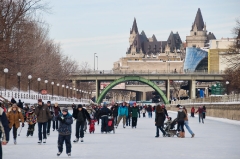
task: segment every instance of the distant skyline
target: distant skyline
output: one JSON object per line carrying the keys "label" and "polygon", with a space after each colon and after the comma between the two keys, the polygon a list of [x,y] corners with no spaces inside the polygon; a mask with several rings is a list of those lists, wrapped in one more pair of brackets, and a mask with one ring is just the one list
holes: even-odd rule
{"label": "distant skyline", "polygon": [[152,0],[148,1],[144,0],[133,0],[129,1],[125,0],[120,1],[104,0],[93,0],[89,1],[85,0],[45,0],[51,8],[51,14],[44,13],[42,17],[49,25],[50,33],[50,37],[61,44],[64,54],[68,55],[79,63],[86,62],[90,63],[92,70],[94,65],[94,53],[97,53],[98,59],[98,66],[99,70],[111,70],[113,67],[113,62],[117,61],[120,57],[125,57],[129,42],[130,29],[132,26],[134,18],[136,18],[139,32],[144,31],[148,37],[151,37],[154,33],[158,41],[167,39],[171,31],[178,32],[183,42],[186,40],[186,36],[190,34],[190,30],[198,9],[199,7],[202,13],[203,19],[206,24],[208,32],[213,32],[218,40],[223,37],[233,37],[232,30],[236,25],[235,19],[240,18],[240,1],[236,0],[213,0],[209,1],[205,0],[199,1],[184,1],[174,0],[168,1]]}

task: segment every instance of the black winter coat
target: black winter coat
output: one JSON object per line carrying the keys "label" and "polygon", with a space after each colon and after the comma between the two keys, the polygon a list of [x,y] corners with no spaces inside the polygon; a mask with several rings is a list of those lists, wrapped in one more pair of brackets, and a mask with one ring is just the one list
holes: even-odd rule
{"label": "black winter coat", "polygon": [[84,122],[87,118],[87,120],[90,120],[90,116],[86,109],[82,108],[82,109],[80,112],[78,109],[74,109],[73,112],[72,117],[73,115],[73,118],[77,119],[78,117],[78,113],[81,112],[83,113]]}
{"label": "black winter coat", "polygon": [[157,111],[156,114],[155,120],[156,124],[154,125],[159,126],[163,126],[164,125],[165,117],[164,112],[158,113]]}
{"label": "black winter coat", "polygon": [[184,121],[185,117],[186,117],[186,113],[183,111],[178,111],[177,120],[178,122],[183,121]]}
{"label": "black winter coat", "polygon": [[99,115],[100,117],[105,116],[110,116],[112,114],[110,110],[106,107],[104,107],[100,110]]}
{"label": "black winter coat", "polygon": [[118,115],[118,106],[114,106],[112,109],[112,111],[113,117],[117,117]]}

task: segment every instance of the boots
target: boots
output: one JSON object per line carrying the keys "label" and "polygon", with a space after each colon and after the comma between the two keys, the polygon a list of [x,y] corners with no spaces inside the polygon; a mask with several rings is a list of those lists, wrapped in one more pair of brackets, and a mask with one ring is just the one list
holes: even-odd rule
{"label": "boots", "polygon": [[178,138],[182,138],[182,132],[180,130]]}
{"label": "boots", "polygon": [[185,138],[185,132],[182,132],[182,138]]}

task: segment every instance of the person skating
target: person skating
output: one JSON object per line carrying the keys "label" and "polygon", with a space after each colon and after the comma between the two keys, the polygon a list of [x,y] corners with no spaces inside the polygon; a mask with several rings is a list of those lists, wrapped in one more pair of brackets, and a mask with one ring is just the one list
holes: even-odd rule
{"label": "person skating", "polygon": [[[76,135],[75,133],[76,139],[72,142],[76,142],[75,143],[79,141],[79,137],[81,138],[81,142],[83,142],[84,132],[83,127],[84,129],[84,125],[86,121],[86,118],[89,122],[90,124],[90,116],[88,112],[83,107],[80,103],[78,106],[78,109],[75,109],[73,112],[73,118],[75,118],[77,120],[76,125]],[[80,131],[80,137],[79,134],[79,129]]]}
{"label": "person skating", "polygon": [[47,105],[52,117],[49,119],[48,118],[47,125],[47,135],[50,135],[51,123],[52,120],[54,116],[54,110],[51,104],[51,101],[47,101]]}
{"label": "person skating", "polygon": [[[0,159],[2,159],[2,145],[6,145],[8,143],[9,139],[9,129],[8,120],[6,115],[3,109],[0,106],[0,134],[1,132],[0,137],[1,135],[0,140]],[[0,104],[1,106],[1,102]]]}
{"label": "person skating", "polygon": [[177,118],[178,127],[177,130],[180,130],[180,138],[184,138],[185,137],[184,124],[184,120],[186,116],[185,111],[184,113],[183,108],[184,107],[180,106],[178,111]]}
{"label": "person skating", "polygon": [[63,150],[63,145],[65,141],[66,147],[66,152],[68,156],[71,156],[71,136],[72,130],[71,125],[73,122],[73,121],[72,117],[70,113],[68,113],[68,108],[63,108],[62,110],[62,114],[60,114],[57,116],[57,120],[61,122],[60,123],[58,131],[59,132],[58,139],[58,151],[57,156],[60,156]]}
{"label": "person skating", "polygon": [[195,113],[199,113],[199,123],[201,123],[201,119],[203,124],[204,124],[203,115],[203,111],[204,111],[202,107],[201,105]]}
{"label": "person skating", "polygon": [[38,105],[35,110],[35,114],[37,115],[38,129],[38,136],[39,140],[38,143],[41,144],[43,139],[43,143],[46,143],[47,136],[46,134],[47,124],[48,120],[52,118],[52,116],[49,110],[47,105],[43,105],[45,104],[41,101],[43,100],[41,99],[38,100]]}
{"label": "person skating", "polygon": [[195,109],[193,106],[191,109],[191,117],[194,117]]}
{"label": "person skating", "polygon": [[126,116],[128,116],[128,108],[126,106],[126,102],[123,102],[123,105],[118,108],[118,119],[116,127],[117,128],[121,120],[123,119],[123,128],[125,128],[126,120]]}
{"label": "person skating", "polygon": [[114,120],[114,124],[116,127],[117,123],[118,111],[118,105],[116,102],[115,105],[111,108]]}
{"label": "person skating", "polygon": [[105,129],[107,134],[109,132],[108,121],[108,116],[110,116],[112,114],[110,110],[108,109],[106,105],[104,105],[102,109],[101,108],[99,114],[101,117],[102,124],[101,129],[101,133],[105,132],[104,131]]}
{"label": "person skating", "polygon": [[136,105],[136,103],[134,103],[132,109],[131,108],[132,118],[132,128],[136,127],[134,128],[136,128],[137,124],[137,120],[140,113],[139,109]]}
{"label": "person skating", "polygon": [[156,113],[155,113],[156,115],[155,120],[156,132],[156,136],[155,136],[156,138],[159,137],[159,128],[163,134],[163,138],[164,137],[166,136],[166,132],[163,130],[164,122],[165,119],[164,112],[163,108],[159,105],[157,105],[156,109]]}
{"label": "person skating", "polygon": [[37,115],[35,114],[33,109],[31,108],[30,108],[26,115],[26,121],[28,124],[27,138],[29,135],[33,136],[34,130],[35,125],[37,121]]}
{"label": "person skating", "polygon": [[11,112],[10,110],[7,114],[7,118],[9,122],[9,130],[10,132],[13,127],[13,134],[14,144],[17,144],[17,140],[16,142],[17,136],[17,130],[20,126],[20,124],[19,120],[21,120],[22,124],[22,127],[24,127],[24,118],[22,114],[22,112],[21,114],[18,110],[18,108],[16,104],[13,104],[11,108]]}
{"label": "person skating", "polygon": [[58,115],[61,114],[61,110],[58,105],[58,103],[55,103],[53,109],[54,113],[53,116],[54,114],[53,121],[53,131],[55,131],[55,129],[58,130],[58,125],[59,123],[57,119]]}
{"label": "person skating", "polygon": [[130,104],[126,104],[126,105],[128,109],[128,115],[126,117],[126,126],[131,126],[131,120],[132,116],[131,111],[132,108],[131,108]]}
{"label": "person skating", "polygon": [[142,111],[143,115],[143,119],[145,116],[146,110],[145,106],[144,106],[141,111]]}
{"label": "person skating", "polygon": [[[188,131],[191,135],[192,139],[195,135],[189,126],[188,117],[187,110],[184,105],[183,109],[185,113],[186,116],[184,120],[184,124]],[[185,137],[185,134],[183,134],[184,136],[182,137]]]}

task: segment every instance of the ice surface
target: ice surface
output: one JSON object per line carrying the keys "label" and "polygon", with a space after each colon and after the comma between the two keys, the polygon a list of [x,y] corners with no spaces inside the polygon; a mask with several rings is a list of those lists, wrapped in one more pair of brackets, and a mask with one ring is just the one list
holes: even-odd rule
{"label": "ice surface", "polygon": [[[94,134],[85,133],[84,143],[72,144],[72,154],[71,158],[92,159],[126,159],[130,158],[143,159],[155,159],[159,158],[166,159],[225,159],[239,159],[240,157],[239,145],[240,141],[240,128],[237,121],[228,121],[229,123],[224,122],[225,119],[214,118],[206,116],[205,124],[199,124],[197,117],[193,118],[189,118],[189,124],[191,128],[196,135],[195,138],[190,138],[190,134],[186,131],[186,138],[169,137],[163,138],[164,137],[154,138],[156,129],[154,125],[154,118],[142,118],[138,119],[138,125],[136,130],[129,127],[125,129],[122,128],[122,124],[120,124],[115,134],[100,134],[100,126],[96,125],[96,130]],[[58,152],[57,145],[57,139],[58,133],[51,130],[51,134],[48,138],[46,144],[38,145],[37,130],[37,124],[33,137],[26,137],[27,125],[22,129],[21,136],[18,136],[17,141],[17,145],[13,145],[12,131],[10,135],[10,140],[8,145],[3,146],[4,159],[44,159],[67,158],[65,146],[64,145],[64,150],[60,157],[55,156]],[[75,137],[75,123],[72,125],[73,131],[71,140],[73,141]],[[168,112],[173,119],[176,117],[176,113],[172,112]]]}

